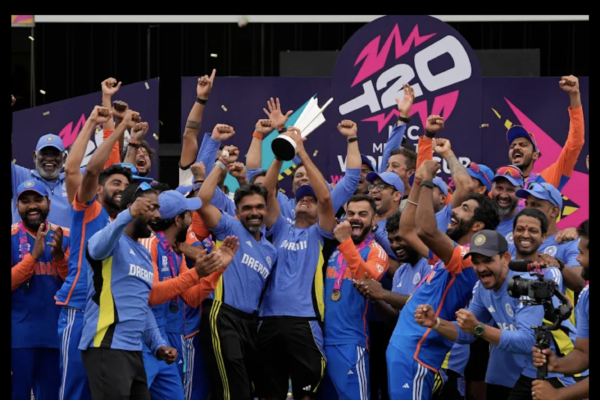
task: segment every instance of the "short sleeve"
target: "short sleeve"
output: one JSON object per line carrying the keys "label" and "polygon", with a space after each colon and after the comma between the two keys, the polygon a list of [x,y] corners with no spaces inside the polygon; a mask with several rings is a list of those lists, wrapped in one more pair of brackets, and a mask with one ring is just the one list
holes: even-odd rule
{"label": "short sleeve", "polygon": [[284,214],[279,214],[279,215],[275,223],[271,228],[271,229],[266,231],[265,236],[268,238],[272,237],[276,240],[280,234],[284,234],[288,231],[291,225],[283,215]]}
{"label": "short sleeve", "polygon": [[576,307],[576,315],[577,331],[576,338],[589,339],[589,287],[586,287],[581,293],[578,303]]}
{"label": "short sleeve", "polygon": [[236,229],[245,229],[241,224],[241,222],[232,217],[226,213],[221,212],[221,217],[218,224],[212,229],[212,233],[217,241],[222,241],[226,237],[235,234]]}
{"label": "short sleeve", "polygon": [[463,246],[457,245],[455,248],[450,261],[447,265],[444,265],[444,268],[450,272],[456,274],[460,274],[464,269],[473,267],[471,260],[471,256],[464,260],[463,258],[468,252],[467,248]]}

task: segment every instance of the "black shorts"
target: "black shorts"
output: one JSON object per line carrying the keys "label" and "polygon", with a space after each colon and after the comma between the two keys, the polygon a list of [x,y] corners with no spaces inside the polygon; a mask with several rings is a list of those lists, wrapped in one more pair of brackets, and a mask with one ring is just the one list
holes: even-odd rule
{"label": "black shorts", "polygon": [[433,395],[432,399],[437,400],[464,400],[464,396],[461,395],[459,389],[460,381],[462,377],[455,371],[446,369],[445,371],[447,378],[446,383],[443,382],[443,378],[440,373],[436,374],[434,381]]}
{"label": "black shorts", "polygon": [[247,314],[219,301],[209,300],[204,301],[200,325],[200,340],[202,345],[207,370],[211,380],[211,400],[253,400],[253,378],[258,374],[257,343],[256,339],[257,331],[257,318],[255,314]]}
{"label": "black shorts", "polygon": [[490,343],[481,338],[477,338],[474,342],[470,344],[470,356],[464,371],[465,381],[470,382],[485,381],[490,351]]}
{"label": "black shorts", "polygon": [[301,399],[307,396],[314,399],[324,376],[326,363],[322,348],[323,338],[321,327],[316,320],[306,318],[284,317],[275,317],[262,320],[258,332],[261,360],[261,374],[258,383],[259,396],[286,400],[290,376],[292,381],[292,390],[294,399]]}
{"label": "black shorts", "polygon": [[146,374],[143,362],[142,351],[130,351],[101,348],[89,348],[81,352],[82,360],[87,373],[92,400],[119,400],[123,399],[140,400],[150,400],[150,396]]}

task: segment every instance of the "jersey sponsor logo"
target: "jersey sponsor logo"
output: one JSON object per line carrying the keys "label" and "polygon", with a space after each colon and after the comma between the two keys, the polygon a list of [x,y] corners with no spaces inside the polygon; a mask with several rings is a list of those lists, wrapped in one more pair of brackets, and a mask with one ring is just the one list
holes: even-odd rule
{"label": "jersey sponsor logo", "polygon": [[419,272],[418,272],[414,275],[413,280],[413,284],[415,284],[415,285],[419,283],[421,279],[421,276]]}
{"label": "jersey sponsor logo", "polygon": [[280,248],[285,248],[286,250],[293,251],[306,250],[308,246],[307,247],[307,242],[306,240],[297,242],[295,242],[284,240],[280,246]]}
{"label": "jersey sponsor logo", "polygon": [[513,237],[513,233],[511,232],[509,233],[505,236],[505,237],[508,243],[509,244],[513,244],[514,242]]}
{"label": "jersey sponsor logo", "polygon": [[499,329],[507,331],[515,331],[519,330],[512,324],[509,324],[505,322],[497,322]]}
{"label": "jersey sponsor logo", "polygon": [[129,276],[133,276],[139,278],[151,284],[153,283],[154,274],[151,272],[139,266],[132,264],[130,264]]}
{"label": "jersey sponsor logo", "polygon": [[377,269],[380,274],[384,272],[384,267],[382,265],[378,264],[376,265],[377,267]]}
{"label": "jersey sponsor logo", "polygon": [[269,272],[265,266],[259,261],[250,256],[245,253],[244,254],[241,263],[249,267],[257,272],[265,279],[267,279]]}
{"label": "jersey sponsor logo", "polygon": [[161,272],[167,272],[169,271],[168,264],[168,260],[167,256],[162,256],[162,266]]}
{"label": "jersey sponsor logo", "polygon": [[[337,271],[339,269],[334,266],[328,266],[326,270],[326,278],[329,279],[336,279]],[[352,280],[354,279],[352,273],[349,268],[347,268],[344,274],[343,280]]]}
{"label": "jersey sponsor logo", "polygon": [[510,304],[508,303],[505,304],[505,309],[507,313],[510,317],[514,317],[514,312]]}
{"label": "jersey sponsor logo", "polygon": [[58,272],[56,268],[52,263],[53,262],[39,262],[34,265],[34,275],[47,276],[52,276],[56,278],[58,277]]}
{"label": "jersey sponsor logo", "polygon": [[552,245],[544,249],[543,252],[545,254],[547,254],[551,256],[555,256],[557,252],[557,246]]}

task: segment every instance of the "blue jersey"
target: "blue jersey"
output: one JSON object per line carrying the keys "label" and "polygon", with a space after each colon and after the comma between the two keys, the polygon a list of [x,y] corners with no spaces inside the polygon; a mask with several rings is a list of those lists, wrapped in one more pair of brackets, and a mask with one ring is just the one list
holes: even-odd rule
{"label": "blue jersey", "polygon": [[441,232],[446,232],[449,224],[451,223],[451,219],[453,210],[451,204],[448,204],[443,208],[435,214],[437,225],[439,230],[443,231]]}
{"label": "blue jersey", "polygon": [[[54,295],[61,285],[63,281],[59,274],[59,268],[66,268],[66,259],[60,262],[55,261],[51,253],[51,248],[47,243],[43,254],[36,263],[30,253],[35,244],[35,235],[25,229],[21,231],[18,224],[13,224],[11,228],[11,269],[23,262],[27,263],[32,266],[33,273],[29,279],[11,292],[11,348],[33,348],[37,347],[52,348],[58,348],[59,342],[55,333],[58,329],[58,321],[61,309],[54,301]],[[69,237],[69,232],[68,228],[63,228],[63,239],[62,243],[66,258],[68,257]],[[50,242],[57,226],[49,224],[45,242]],[[21,239],[27,240],[21,245]]]}
{"label": "blue jersey", "polygon": [[[184,303],[184,334],[187,338],[198,333],[200,324],[201,311],[201,307],[191,307]],[[186,241],[188,245],[196,247],[197,246],[207,249],[208,255],[212,250],[212,246],[209,238],[199,242],[190,227],[188,231],[187,239]],[[195,267],[195,263],[187,258],[185,258],[188,269],[191,269]]]}
{"label": "blue jersey", "polygon": [[[339,245],[329,258],[326,272],[325,293],[325,312],[324,329],[325,345],[343,345],[352,344],[365,348],[369,348],[368,329],[368,320],[369,302],[353,286],[353,279],[364,279],[366,273],[371,279],[379,280],[385,274],[389,266],[387,255],[380,245],[373,240],[373,235],[369,234],[366,239],[357,246],[349,239]],[[337,281],[341,283],[339,289],[340,296],[337,301],[332,298]]]}
{"label": "blue jersey", "polygon": [[234,257],[233,261],[220,277],[214,292],[208,298],[223,302],[241,311],[251,314],[258,310],[260,298],[277,256],[275,248],[262,234],[258,242],[253,235],[249,233],[240,221],[222,212],[218,225],[211,229],[217,248],[227,236],[238,236],[240,246]]}
{"label": "blue jersey", "polygon": [[578,302],[575,309],[577,316],[577,331],[576,338],[589,339],[589,285],[587,285],[581,292],[578,298]]}
{"label": "blue jersey", "polygon": [[498,233],[505,237],[509,245],[513,244],[513,234],[514,220],[516,216],[516,212],[512,217],[503,219],[501,219],[499,224],[496,229]]}
{"label": "blue jersey", "polygon": [[464,261],[463,257],[468,251],[468,247],[455,244],[454,252],[448,266],[439,261],[428,276],[413,293],[402,310],[398,322],[389,343],[408,357],[412,357],[423,366],[435,372],[441,367],[447,354],[451,349],[454,343],[448,340],[435,331],[421,326],[414,320],[414,314],[418,305],[428,304],[432,306],[439,318],[449,320],[455,320],[455,312],[466,306],[472,297],[473,286],[478,279],[473,269],[470,257]]}
{"label": "blue jersey", "polygon": [[92,236],[105,227],[110,223],[110,217],[106,211],[99,202],[95,199],[87,203],[78,203],[76,195],[71,210],[71,219],[70,235],[71,239],[68,275],[64,283],[60,289],[56,294],[56,304],[61,305],[66,305],[79,310],[84,310],[86,306],[87,286],[87,274],[88,270],[86,266],[85,255],[86,245]]}
{"label": "blue jersey", "polygon": [[299,228],[289,223],[281,214],[271,229],[267,233],[267,238],[271,239],[277,251],[277,266],[273,270],[260,310],[260,317],[284,316],[313,318],[323,322],[324,313],[323,290],[324,264],[337,244],[333,239],[332,233],[324,231],[316,224],[306,228]]}
{"label": "blue jersey", "polygon": [[114,222],[97,233],[89,241],[86,252],[86,259],[88,270],[88,285],[87,300],[84,317],[84,324],[79,349],[84,350],[90,347],[116,349],[130,351],[141,351],[143,335],[148,334],[144,341],[154,352],[166,343],[158,331],[154,317],[148,303],[154,277],[154,271],[150,254],[144,246],[122,232],[133,219],[128,209],[121,212]]}
{"label": "blue jersey", "polygon": [[408,263],[402,264],[395,272],[391,291],[403,295],[410,295],[419,284],[431,271],[431,266],[426,258],[421,258],[414,266]]}
{"label": "blue jersey", "polygon": [[374,231],[374,235],[375,239],[387,253],[388,257],[394,260],[398,260],[397,259],[395,252],[391,249],[388,237],[386,228],[386,224],[387,220],[383,219],[377,222],[376,226],[376,230]]}

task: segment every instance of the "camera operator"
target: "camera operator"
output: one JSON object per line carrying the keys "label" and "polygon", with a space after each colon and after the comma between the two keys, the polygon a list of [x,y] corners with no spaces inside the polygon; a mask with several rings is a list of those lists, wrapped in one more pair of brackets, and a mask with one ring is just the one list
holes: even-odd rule
{"label": "camera operator", "polygon": [[[589,283],[581,293],[576,307],[577,323],[577,336],[574,349],[565,357],[559,358],[549,349],[542,351],[533,346],[533,362],[536,367],[542,367],[548,358],[548,371],[561,373],[569,375],[581,372],[589,368]],[[555,399],[562,400],[579,399],[589,397],[589,377],[571,386],[557,390],[545,381],[539,380],[534,381],[532,391],[534,400],[551,400]],[[579,255],[576,259],[583,268],[582,277],[585,281],[589,281],[589,218],[579,226],[578,231],[580,237],[579,246]]]}

